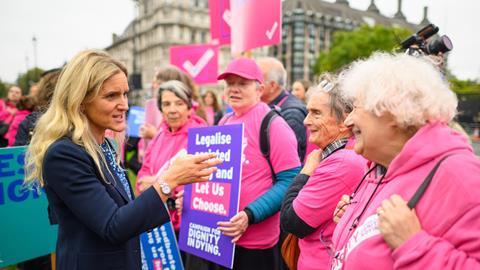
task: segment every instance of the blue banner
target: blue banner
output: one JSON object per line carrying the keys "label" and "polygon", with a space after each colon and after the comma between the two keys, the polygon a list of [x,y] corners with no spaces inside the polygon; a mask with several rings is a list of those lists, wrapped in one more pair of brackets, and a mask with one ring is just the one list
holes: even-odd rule
{"label": "blue banner", "polygon": [[127,134],[131,137],[140,137],[139,131],[141,126],[144,124],[145,120],[145,109],[141,107],[136,106],[132,106],[129,110],[127,122]]}
{"label": "blue banner", "polygon": [[41,191],[25,189],[23,186],[24,176],[24,160],[26,147],[13,147],[11,148],[0,148],[0,215],[1,219],[0,224],[0,268],[54,252],[56,243],[58,227],[50,225],[47,208],[48,204],[45,193]]}

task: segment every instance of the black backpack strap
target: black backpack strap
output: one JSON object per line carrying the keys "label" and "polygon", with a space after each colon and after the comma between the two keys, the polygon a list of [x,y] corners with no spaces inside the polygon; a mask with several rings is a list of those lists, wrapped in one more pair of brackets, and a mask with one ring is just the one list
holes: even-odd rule
{"label": "black backpack strap", "polygon": [[270,151],[269,132],[270,126],[273,119],[278,116],[281,116],[279,110],[276,108],[272,108],[272,110],[265,115],[263,119],[261,124],[259,137],[260,139],[260,149],[262,153],[262,154],[266,159],[270,168],[274,182],[276,181],[276,178],[274,170],[270,160]]}
{"label": "black backpack strap", "polygon": [[430,172],[412,197],[408,202],[407,206],[411,209],[413,209],[417,204],[421,198],[431,182],[438,168],[442,162],[450,156],[451,155],[448,155],[439,160]]}

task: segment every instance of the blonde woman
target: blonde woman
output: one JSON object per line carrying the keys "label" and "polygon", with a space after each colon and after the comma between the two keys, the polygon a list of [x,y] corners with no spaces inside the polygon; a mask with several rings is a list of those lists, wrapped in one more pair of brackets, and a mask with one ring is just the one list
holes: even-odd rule
{"label": "blonde woman", "polygon": [[50,206],[59,224],[57,246],[57,269],[141,269],[140,247],[138,234],[169,221],[169,216],[164,204],[173,189],[180,185],[206,180],[220,161],[213,159],[214,155],[186,156],[178,159],[159,177],[157,182],[135,199],[126,175],[118,162],[118,157],[112,144],[105,137],[106,128],[121,133],[125,128],[125,114],[128,108],[127,98],[128,88],[126,67],[103,51],[87,50],[76,55],[62,71],[49,108],[39,120],[27,153],[27,184],[37,184],[45,189]]}

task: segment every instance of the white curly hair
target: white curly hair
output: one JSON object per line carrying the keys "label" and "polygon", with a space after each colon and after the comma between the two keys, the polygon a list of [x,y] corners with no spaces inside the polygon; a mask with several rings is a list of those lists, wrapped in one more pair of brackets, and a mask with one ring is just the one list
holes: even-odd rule
{"label": "white curly hair", "polygon": [[427,123],[436,121],[445,122],[451,121],[455,115],[458,101],[456,95],[450,89],[448,83],[434,65],[427,58],[418,58],[404,54],[376,53],[367,59],[354,62],[351,66],[342,72],[340,76],[340,87],[346,96],[353,99],[368,111],[380,116],[387,111],[392,114],[401,128],[420,127]]}

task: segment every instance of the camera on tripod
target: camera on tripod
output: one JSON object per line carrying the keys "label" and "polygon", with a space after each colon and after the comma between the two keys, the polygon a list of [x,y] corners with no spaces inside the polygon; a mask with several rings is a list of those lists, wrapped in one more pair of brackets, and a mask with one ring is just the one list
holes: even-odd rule
{"label": "camera on tripod", "polygon": [[403,50],[406,50],[406,53],[410,55],[417,56],[424,54],[425,55],[437,55],[440,53],[445,53],[453,49],[453,44],[448,36],[444,35],[436,39],[428,40],[431,37],[436,34],[439,30],[439,28],[433,24],[430,24],[425,27],[421,29],[415,34],[406,39],[407,40],[402,41],[400,45]]}

